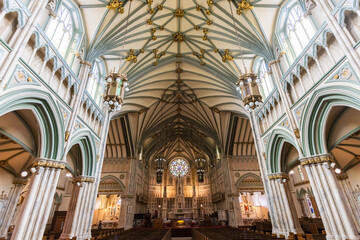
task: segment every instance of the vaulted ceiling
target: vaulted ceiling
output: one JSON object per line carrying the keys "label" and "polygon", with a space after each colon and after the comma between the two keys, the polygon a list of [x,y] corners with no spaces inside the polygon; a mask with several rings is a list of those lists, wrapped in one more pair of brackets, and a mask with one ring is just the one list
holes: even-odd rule
{"label": "vaulted ceiling", "polygon": [[[91,61],[99,57],[104,59],[108,71],[121,67],[121,71],[126,73],[129,79],[130,91],[126,93],[123,109],[120,116],[124,116],[130,113],[137,113],[135,117],[125,118],[127,123],[122,126],[128,132],[126,137],[119,135],[117,126],[121,125],[120,120],[114,120],[110,128],[109,138],[124,139],[129,138],[128,144],[135,154],[141,152],[146,159],[166,149],[169,158],[181,155],[188,159],[197,152],[201,152],[209,159],[215,158],[217,148],[225,149],[230,140],[238,145],[230,147],[236,155],[255,155],[249,122],[245,119],[247,115],[242,106],[241,96],[235,89],[239,71],[244,69],[240,56],[243,52],[244,64],[249,68],[256,57],[260,56],[268,60],[274,60],[274,52],[272,46],[273,31],[276,17],[282,0],[254,0],[249,2],[253,8],[238,14],[239,0],[123,0],[120,8],[111,9],[107,0],[77,0],[85,21],[87,41],[84,51],[84,60]],[[109,152],[116,145],[107,145],[109,158],[115,157]],[[127,152],[126,148],[121,146],[118,152]],[[234,116],[241,117],[234,126]],[[246,142],[246,147],[237,146]],[[235,132],[242,136],[234,136]]]}

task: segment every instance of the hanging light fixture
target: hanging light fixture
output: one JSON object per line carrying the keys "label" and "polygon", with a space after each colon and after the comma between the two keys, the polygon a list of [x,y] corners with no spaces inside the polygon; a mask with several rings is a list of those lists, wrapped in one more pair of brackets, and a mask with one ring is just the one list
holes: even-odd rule
{"label": "hanging light fixture", "polygon": [[238,82],[235,84],[237,85],[236,90],[240,92],[241,93],[243,102],[246,110],[250,112],[254,110],[258,107],[262,105],[262,97],[260,93],[258,84],[260,83],[260,80],[255,73],[251,72],[253,71],[248,72],[244,62],[244,59],[242,49],[240,42],[240,38],[236,27],[235,20],[231,3],[231,1],[229,1],[229,6],[230,6],[233,23],[240,51],[241,61],[243,66],[244,72],[242,72],[240,68],[240,74]]}
{"label": "hanging light fixture", "polygon": [[205,166],[206,160],[203,156],[203,155],[196,151],[195,154],[195,162],[197,165],[197,169],[198,181],[199,183],[203,183],[204,182],[204,178]]}
{"label": "hanging light fixture", "polygon": [[129,91],[129,87],[128,80],[126,74],[121,72],[122,54],[124,49],[125,41],[127,35],[128,27],[129,16],[131,9],[131,2],[133,1],[129,1],[129,8],[127,16],[125,33],[124,35],[121,52],[120,53],[120,63],[119,70],[118,72],[112,71],[106,78],[107,85],[106,86],[106,90],[103,96],[104,101],[104,105],[109,107],[111,111],[120,111],[121,109],[125,93],[125,92]]}
{"label": "hanging light fixture", "polygon": [[158,184],[162,183],[162,178],[164,170],[164,164],[166,161],[165,157],[164,156],[164,152],[162,152],[156,157],[155,161],[156,165],[156,180]]}

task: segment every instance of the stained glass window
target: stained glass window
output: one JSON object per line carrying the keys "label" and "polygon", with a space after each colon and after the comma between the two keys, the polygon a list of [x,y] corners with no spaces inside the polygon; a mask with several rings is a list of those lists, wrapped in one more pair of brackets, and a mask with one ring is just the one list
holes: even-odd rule
{"label": "stained glass window", "polygon": [[170,171],[172,174],[173,175],[177,177],[180,175],[180,177],[182,177],[186,176],[189,170],[189,165],[185,160],[181,159],[176,159],[170,163]]}
{"label": "stained glass window", "polygon": [[312,205],[311,199],[310,198],[308,194],[306,193],[305,195],[308,205],[310,212],[311,217],[314,218],[316,217],[313,206]]}

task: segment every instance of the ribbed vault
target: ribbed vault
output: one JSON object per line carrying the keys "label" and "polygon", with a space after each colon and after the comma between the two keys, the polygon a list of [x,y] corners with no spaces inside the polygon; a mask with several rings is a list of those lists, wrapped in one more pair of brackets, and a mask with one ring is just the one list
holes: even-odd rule
{"label": "ribbed vault", "polygon": [[[196,153],[201,153],[210,161],[216,160],[220,152],[244,156],[255,155],[255,150],[248,120],[243,119],[247,115],[243,109],[240,94],[235,90],[241,63],[240,56],[242,51],[246,65],[250,66],[258,55],[270,61],[274,59],[274,52],[271,42],[276,15],[281,1],[250,1],[253,10],[244,11],[241,15],[237,14],[239,0],[222,0],[216,1],[194,0],[123,0],[120,13],[118,9],[107,9],[108,1],[94,0],[89,1],[79,0],[84,18],[90,22],[100,22],[96,27],[86,24],[88,40],[84,46],[84,59],[90,62],[100,57],[104,59],[108,70],[121,67],[121,71],[126,73],[129,79],[130,91],[126,93],[122,112],[119,116],[129,121],[115,119],[111,123],[106,155],[106,159],[121,158],[140,154],[143,160],[150,162],[157,153],[164,152],[168,159],[177,156],[192,159]],[[233,126],[233,115],[237,115],[239,124]],[[230,17],[233,11],[235,18]],[[228,147],[230,142],[234,146]]]}

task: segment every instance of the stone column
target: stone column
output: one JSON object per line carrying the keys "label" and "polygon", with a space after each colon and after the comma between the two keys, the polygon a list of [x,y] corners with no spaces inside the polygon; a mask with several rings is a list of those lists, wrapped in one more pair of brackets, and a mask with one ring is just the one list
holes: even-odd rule
{"label": "stone column", "polygon": [[12,191],[9,197],[3,216],[1,216],[2,220],[1,224],[0,225],[0,237],[7,237],[7,235],[8,229],[13,219],[17,204],[18,201],[23,189],[27,182],[27,179],[21,179],[15,178],[13,181],[14,186]]}
{"label": "stone column", "polygon": [[269,174],[269,178],[272,183],[275,196],[274,198],[276,203],[275,204],[277,207],[276,211],[279,219],[280,225],[283,228],[278,232],[288,237],[289,232],[297,233],[301,233],[303,232],[301,228],[293,201],[288,183],[289,178],[287,174],[283,173],[278,173],[276,174]]}
{"label": "stone column", "polygon": [[36,171],[34,172],[32,177],[31,177],[28,194],[25,196],[25,200],[21,208],[19,220],[16,224],[11,240],[38,240],[42,239],[46,224],[51,208],[53,202],[53,198],[56,188],[61,170],[65,168],[65,164],[63,162],[46,159],[37,159],[34,165]]}
{"label": "stone column", "polygon": [[119,223],[120,227],[122,227],[126,229],[132,228],[133,224],[134,212],[136,208],[136,189],[137,181],[136,177],[137,177],[136,173],[137,165],[136,167],[137,162],[136,158],[132,157],[131,157],[127,159],[130,161],[129,166],[129,177],[127,183],[128,183],[126,187],[126,193],[122,197],[121,211],[120,212]]}
{"label": "stone column", "polygon": [[89,76],[90,71],[92,66],[91,63],[81,61],[80,69],[78,77],[80,82],[79,90],[72,101],[72,106],[71,106],[73,110],[69,118],[69,120],[66,129],[66,139],[65,139],[67,143],[65,147],[66,148],[71,147],[70,144],[73,132],[74,127],[80,111],[81,109],[81,104],[84,93],[88,82]]}
{"label": "stone column", "polygon": [[319,207],[319,211],[322,218],[328,239],[358,239],[360,238],[355,225],[354,220],[351,215],[342,191],[336,178],[334,171],[330,166],[334,161],[332,155],[328,154],[316,156],[303,159],[301,159],[301,164],[304,165],[309,177],[310,184],[312,188]]}
{"label": "stone column", "polygon": [[339,180],[340,186],[342,189],[343,194],[344,192],[344,197],[346,201],[347,206],[350,210],[350,213],[356,226],[357,231],[360,232],[360,209],[358,204],[355,198],[354,197],[352,188],[350,184],[351,183],[347,181],[348,177],[347,173],[342,173],[337,175],[337,179]]}
{"label": "stone column", "polygon": [[83,236],[81,236],[85,239],[90,239],[91,237],[91,231],[93,216],[94,214],[96,201],[101,175],[106,145],[108,130],[112,114],[116,114],[115,113],[111,113],[107,111],[105,117],[104,124],[101,130],[101,142],[99,145],[98,153],[99,151],[94,181],[91,185],[89,189],[89,198],[88,196],[89,201],[88,203],[89,209],[88,214],[84,221],[83,230]]}
{"label": "stone column", "polygon": [[222,165],[221,163],[224,178],[225,190],[225,210],[228,210],[228,216],[229,226],[236,227],[237,227],[242,224],[242,217],[240,205],[238,198],[237,189],[235,189],[235,182],[232,176],[233,172],[231,165],[231,160],[232,160],[231,156],[227,156],[222,159]]}
{"label": "stone column", "polygon": [[90,210],[89,205],[91,191],[90,190],[94,179],[90,177],[81,176],[73,179],[73,186],[71,198],[69,204],[68,210],[66,216],[63,232],[62,233],[60,239],[63,239],[77,237],[77,239],[84,239],[81,237],[85,234],[84,227],[86,224],[85,222]]}
{"label": "stone column", "polygon": [[277,210],[274,199],[274,194],[271,184],[270,180],[268,178],[268,174],[267,170],[265,148],[264,143],[261,139],[260,126],[256,119],[254,112],[250,112],[250,122],[252,130],[254,137],[254,141],[257,154],[257,158],[259,163],[259,166],[264,187],[265,193],[269,207],[269,213],[272,225],[273,230],[271,231],[275,234],[278,234],[281,228],[280,226],[280,222],[279,218],[277,214]]}
{"label": "stone column", "polygon": [[162,210],[162,217],[164,220],[167,219],[167,193],[166,178],[164,178],[164,188],[163,195]]}
{"label": "stone column", "polygon": [[[292,133],[294,137],[296,145],[297,145],[297,149],[302,149],[302,144],[301,144],[299,132],[297,124],[294,116],[292,113],[291,109],[291,105],[292,105],[286,95],[286,93],[280,81],[282,75],[280,65],[280,59],[276,59],[276,60],[269,62],[269,66],[270,66],[274,75],[275,82],[279,90],[279,92],[282,102],[281,104],[283,104],[287,118],[288,118],[290,127],[293,131]],[[299,155],[302,156],[302,152],[299,152]]]}
{"label": "stone column", "polygon": [[271,188],[271,193],[272,191],[270,202],[271,202],[273,207],[272,211],[274,216],[274,222],[276,223],[276,227],[273,226],[273,233],[279,235],[284,235],[286,231],[286,228],[283,213],[281,210],[281,208],[278,196],[279,196],[279,194],[275,186],[276,185],[275,181],[276,182],[275,178],[274,178],[269,175],[269,180]]}

